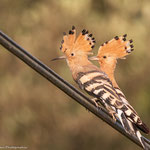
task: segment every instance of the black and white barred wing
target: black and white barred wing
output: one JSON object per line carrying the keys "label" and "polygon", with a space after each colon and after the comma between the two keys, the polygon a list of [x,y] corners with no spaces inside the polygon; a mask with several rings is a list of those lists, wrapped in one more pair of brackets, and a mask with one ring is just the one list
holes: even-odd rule
{"label": "black and white barred wing", "polygon": [[121,109],[122,108],[124,104],[123,103],[120,99],[116,93],[115,89],[113,87],[111,82],[107,76],[102,72],[95,70],[97,71],[81,72],[79,73],[76,82],[79,84],[80,88],[84,89],[88,94],[96,98],[100,101],[100,102],[109,112],[111,114],[118,118],[121,122],[123,127],[124,127],[126,131],[131,133],[129,124],[128,123],[126,117],[124,113]]}
{"label": "black and white barred wing", "polygon": [[122,105],[123,104],[116,93],[115,89],[113,87],[111,82],[107,76],[102,72],[98,71],[88,71],[90,72],[80,73],[79,72],[78,77],[76,82],[79,84],[80,88],[84,89],[87,93],[99,99],[101,98],[103,100],[109,105],[113,107],[117,106],[117,108],[120,108]]}

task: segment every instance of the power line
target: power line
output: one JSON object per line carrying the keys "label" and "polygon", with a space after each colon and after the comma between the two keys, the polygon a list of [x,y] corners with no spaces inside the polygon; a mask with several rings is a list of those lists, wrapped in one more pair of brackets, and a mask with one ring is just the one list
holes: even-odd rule
{"label": "power line", "polygon": [[[106,110],[102,108],[98,109],[94,104],[92,100],[91,100],[81,92],[74,87],[63,79],[51,69],[43,63],[20,46],[9,37],[1,31],[0,32],[0,44],[10,52],[14,55],[20,59],[29,66],[40,74],[45,78],[56,86],[64,92],[71,97],[76,101],[86,108],[98,117],[100,118],[115,129],[135,143],[141,147],[142,147],[141,143],[138,140],[136,136],[126,133],[119,121],[115,122],[111,119]],[[147,146],[150,150],[150,140],[146,138],[143,136],[144,139]]]}

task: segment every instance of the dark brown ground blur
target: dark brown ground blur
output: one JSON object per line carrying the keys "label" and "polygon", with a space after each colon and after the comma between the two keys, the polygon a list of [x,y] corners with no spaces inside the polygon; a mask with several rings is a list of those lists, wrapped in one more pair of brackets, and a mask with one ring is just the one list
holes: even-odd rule
{"label": "dark brown ground blur", "polygon": [[[117,67],[116,74],[119,84],[128,99],[150,128],[150,38],[150,1],[134,0],[78,0],[74,1],[68,0],[1,0],[0,5],[0,29],[11,37],[23,47],[50,67],[66,80],[77,87],[72,79],[69,69],[64,61],[50,62],[51,59],[62,55],[59,49],[62,38],[62,32],[67,31],[75,24],[78,34],[84,27],[93,33],[97,42],[94,51],[96,55],[99,45],[117,35],[122,35],[127,33],[129,38],[134,40],[135,51],[125,60],[120,60]],[[86,150],[140,150],[140,148],[116,131],[75,102],[69,97],[30,68],[17,58],[0,46],[0,146],[25,146],[33,150],[75,150],[79,149]],[[150,138],[150,136],[145,137]]]}

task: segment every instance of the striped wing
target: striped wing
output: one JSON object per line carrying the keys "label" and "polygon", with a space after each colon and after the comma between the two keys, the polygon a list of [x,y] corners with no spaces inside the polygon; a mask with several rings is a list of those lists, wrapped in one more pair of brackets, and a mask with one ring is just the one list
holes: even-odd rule
{"label": "striped wing", "polygon": [[78,75],[77,81],[76,81],[82,89],[83,89],[89,94],[97,98],[100,102],[109,112],[113,117],[117,117],[120,121],[122,125],[126,131],[126,132],[131,133],[132,131],[132,129],[130,129],[130,126],[126,117],[124,113],[121,109],[122,107],[123,109],[124,104],[120,99],[115,90],[113,87],[111,82],[107,76],[107,75],[102,72],[95,70],[96,71],[91,71],[83,73],[80,72]]}
{"label": "striped wing", "polygon": [[124,106],[123,105],[122,101],[121,101],[116,93],[115,89],[113,87],[111,82],[107,76],[102,72],[95,70],[96,71],[91,71],[83,73],[80,72],[78,75],[77,81],[75,81],[79,84],[80,88],[84,89],[87,93],[99,99],[100,99],[102,104],[104,103],[111,107],[115,112],[116,110],[116,108],[120,108]]}
{"label": "striped wing", "polygon": [[[123,113],[122,115],[125,115],[127,119],[133,123],[144,132],[148,134],[149,130],[145,124],[144,124],[131,105],[129,104],[121,90],[113,88],[111,81],[109,79],[105,73],[95,70],[91,71],[82,73],[84,72],[82,72],[78,73],[78,77],[76,81],[79,84],[80,88],[84,89],[87,93],[95,97],[100,100],[103,105],[105,106],[108,111],[115,111],[118,116],[119,110],[123,111]],[[122,125],[124,124],[122,121]],[[110,110],[107,109],[109,108]],[[121,116],[123,117],[125,116]],[[119,119],[121,119],[120,117]],[[125,125],[124,126],[125,128]]]}

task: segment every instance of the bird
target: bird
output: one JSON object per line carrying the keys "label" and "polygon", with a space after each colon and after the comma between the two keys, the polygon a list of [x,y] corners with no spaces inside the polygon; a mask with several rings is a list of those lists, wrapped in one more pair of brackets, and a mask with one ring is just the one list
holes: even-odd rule
{"label": "bird", "polygon": [[[100,46],[97,56],[90,57],[89,59],[92,60],[97,60],[99,63],[101,70],[107,74],[112,83],[112,84],[116,91],[118,96],[119,96],[122,101],[128,108],[128,112],[124,114],[128,117],[128,125],[129,123],[131,130],[132,128],[132,134],[134,134],[137,136],[143,147],[144,149],[145,147],[144,142],[142,138],[141,134],[137,128],[137,127],[143,131],[148,134],[147,129],[146,132],[141,128],[139,124],[142,124],[142,122],[136,111],[134,109],[128,102],[126,97],[122,91],[119,87],[114,76],[114,72],[116,67],[117,60],[120,59],[125,59],[125,57],[131,53],[134,49],[132,48],[134,47],[132,43],[133,43],[133,41],[132,39],[128,40],[126,39],[127,35],[128,34],[123,34],[125,35],[118,37],[119,36],[115,36],[112,40],[106,42]],[[136,123],[136,121],[139,121],[139,123]],[[133,119],[130,119],[131,118]]]}
{"label": "bird", "polygon": [[[72,28],[67,35],[64,31],[64,34],[63,39],[61,42],[60,50],[62,51],[64,55],[54,59],[52,60],[65,59],[66,59],[68,65],[72,74],[74,81],[78,84],[81,89],[85,90],[88,94],[97,99],[95,102],[97,103],[100,102],[113,117],[119,119],[126,132],[130,133],[132,129],[130,129],[130,127],[127,120],[128,120],[127,116],[129,108],[123,103],[112,84],[112,83],[107,74],[100,69],[100,68],[96,66],[89,60],[88,56],[94,53],[91,52],[94,47],[96,41],[92,34],[89,34],[88,30],[84,29],[82,31],[76,39],[76,30],[74,26],[72,26]],[[149,132],[149,130],[143,122],[139,125],[145,132]],[[133,116],[134,117],[130,118],[131,120],[135,117]],[[137,122],[139,121],[138,119]]]}
{"label": "bird", "polygon": [[132,39],[128,40],[126,40],[127,34],[123,34],[125,35],[118,37],[119,36],[115,36],[112,40],[108,41],[107,41],[99,47],[98,53],[97,56],[93,56],[88,59],[93,60],[94,60],[98,61],[100,66],[101,70],[107,74],[118,94],[121,98],[123,102],[128,103],[128,102],[125,97],[125,96],[119,87],[116,81],[114,74],[118,58],[119,59],[126,59],[126,56],[130,54],[134,49],[133,50],[134,45],[133,44],[132,45],[133,41]]}

